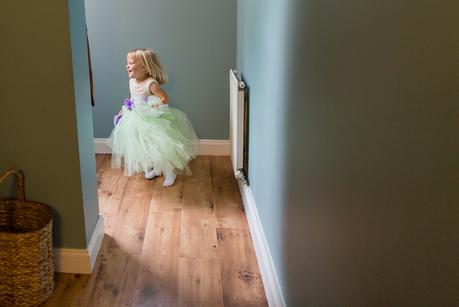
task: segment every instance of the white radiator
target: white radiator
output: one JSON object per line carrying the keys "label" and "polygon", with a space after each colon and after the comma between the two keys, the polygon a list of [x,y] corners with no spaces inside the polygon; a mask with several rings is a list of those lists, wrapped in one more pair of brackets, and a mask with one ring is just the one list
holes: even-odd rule
{"label": "white radiator", "polygon": [[246,114],[245,113],[246,109],[245,104],[245,83],[238,78],[236,70],[230,69],[229,73],[230,89],[230,135],[231,157],[233,170],[236,177],[242,179],[245,183],[245,179],[243,171],[244,165],[244,153],[245,135],[244,130]]}

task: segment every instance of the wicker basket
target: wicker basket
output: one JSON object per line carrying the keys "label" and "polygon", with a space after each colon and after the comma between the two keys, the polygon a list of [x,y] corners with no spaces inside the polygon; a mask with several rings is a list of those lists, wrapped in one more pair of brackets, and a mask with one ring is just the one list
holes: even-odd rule
{"label": "wicker basket", "polygon": [[0,306],[33,306],[42,303],[52,294],[54,287],[54,276],[52,230],[52,216],[50,208],[44,204],[24,200],[24,183],[23,174],[18,170],[12,169],[0,176],[0,183],[11,175],[16,174],[16,185],[17,199],[0,200]]}

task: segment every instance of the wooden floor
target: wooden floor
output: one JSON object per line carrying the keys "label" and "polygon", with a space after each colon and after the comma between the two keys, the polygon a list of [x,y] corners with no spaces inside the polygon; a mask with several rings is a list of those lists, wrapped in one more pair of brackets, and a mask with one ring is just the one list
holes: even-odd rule
{"label": "wooden floor", "polygon": [[201,156],[190,164],[194,176],[186,177],[179,176],[174,187],[162,188],[163,177],[148,181],[141,174],[127,178],[121,171],[110,169],[110,155],[97,155],[97,172],[100,210],[105,222],[105,236],[101,251],[92,275],[56,274],[56,286],[52,297],[42,306],[234,306],[268,306],[237,184],[232,173],[229,157]]}

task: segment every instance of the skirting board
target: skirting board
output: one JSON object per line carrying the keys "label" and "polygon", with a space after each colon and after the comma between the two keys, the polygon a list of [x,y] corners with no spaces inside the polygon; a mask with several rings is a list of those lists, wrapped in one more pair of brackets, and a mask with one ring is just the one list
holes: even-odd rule
{"label": "skirting board", "polygon": [[[226,156],[230,156],[230,144],[229,140],[212,140],[200,139],[198,145],[198,155]],[[111,154],[111,148],[105,144],[107,138],[94,138],[95,148],[95,154]]]}
{"label": "skirting board", "polygon": [[87,249],[54,248],[55,271],[62,273],[87,274],[91,274],[103,241],[104,235],[104,228],[103,217],[99,215],[98,221],[92,235],[89,243]]}
{"label": "skirting board", "polygon": [[270,307],[285,307],[286,305],[275,269],[271,254],[268,247],[260,219],[250,187],[245,185],[238,179],[238,183],[244,206],[256,255],[260,270],[268,303]]}

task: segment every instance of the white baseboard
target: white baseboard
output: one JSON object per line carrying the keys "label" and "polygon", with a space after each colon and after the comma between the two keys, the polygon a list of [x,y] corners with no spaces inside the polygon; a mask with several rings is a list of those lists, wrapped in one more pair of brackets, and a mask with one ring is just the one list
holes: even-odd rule
{"label": "white baseboard", "polygon": [[90,269],[91,273],[93,269],[98,255],[101,248],[103,239],[105,234],[103,215],[99,215],[98,221],[96,225],[87,248],[88,253],[89,255]]}
{"label": "white baseboard", "polygon": [[56,248],[55,248],[54,251],[54,268],[55,272],[67,273],[91,274],[90,265],[88,251],[85,249]]}
{"label": "white baseboard", "polygon": [[105,143],[107,139],[105,138],[94,138],[95,149],[95,153],[98,154],[111,154],[111,148]]}
{"label": "white baseboard", "polygon": [[104,228],[103,217],[99,215],[98,221],[92,235],[87,249],[56,248],[54,250],[55,271],[60,273],[91,274],[96,260],[101,247],[104,234]]}
{"label": "white baseboard", "polygon": [[[203,139],[199,140],[198,147],[198,155],[226,156],[230,156],[230,144],[229,140],[209,140]],[[107,138],[94,138],[95,148],[95,154],[111,154],[111,148],[105,144]]]}
{"label": "white baseboard", "polygon": [[262,277],[263,283],[269,306],[272,307],[285,307],[286,305],[275,269],[271,254],[267,244],[263,229],[251,190],[249,186],[244,185],[238,180],[239,187],[242,197],[245,210],[256,255]]}
{"label": "white baseboard", "polygon": [[198,155],[224,156],[229,156],[230,154],[230,141],[228,140],[211,140],[201,139],[203,140],[199,140],[198,147]]}

